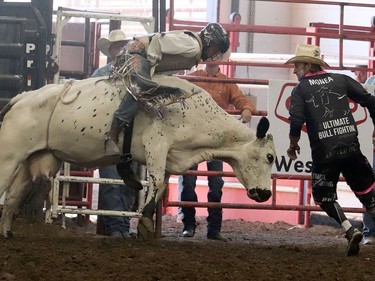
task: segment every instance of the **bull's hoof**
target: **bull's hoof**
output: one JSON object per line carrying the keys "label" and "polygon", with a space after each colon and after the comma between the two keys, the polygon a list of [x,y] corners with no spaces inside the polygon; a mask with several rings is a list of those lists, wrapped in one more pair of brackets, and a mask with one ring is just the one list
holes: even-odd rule
{"label": "bull's hoof", "polygon": [[143,241],[147,241],[154,240],[154,225],[153,220],[148,218],[142,217],[139,221],[137,229],[138,234],[138,238],[142,239]]}
{"label": "bull's hoof", "polygon": [[6,231],[3,232],[3,237],[6,239],[13,238],[14,236],[13,232],[10,230]]}
{"label": "bull's hoof", "polygon": [[8,230],[7,233],[7,237],[5,238],[13,238],[14,236],[13,232],[10,230]]}

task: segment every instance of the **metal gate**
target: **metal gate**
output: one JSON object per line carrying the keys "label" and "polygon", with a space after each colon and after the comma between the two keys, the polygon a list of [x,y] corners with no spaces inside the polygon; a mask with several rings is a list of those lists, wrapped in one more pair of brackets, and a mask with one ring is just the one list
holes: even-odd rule
{"label": "metal gate", "polygon": [[16,3],[0,2],[0,109],[14,96],[23,91],[38,89],[46,84],[46,69],[47,57],[50,57],[50,42],[47,42],[47,28],[44,19],[38,10],[29,3]]}

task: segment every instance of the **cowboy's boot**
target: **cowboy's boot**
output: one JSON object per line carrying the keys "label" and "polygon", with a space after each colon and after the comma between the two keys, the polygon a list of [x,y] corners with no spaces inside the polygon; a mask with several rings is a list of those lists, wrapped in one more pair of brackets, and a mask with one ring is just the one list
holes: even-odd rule
{"label": "cowboy's boot", "polygon": [[117,171],[123,180],[126,186],[133,189],[138,191],[143,189],[143,186],[138,176],[134,171],[131,166],[131,161],[133,160],[129,159],[131,160],[126,160],[116,165]]}
{"label": "cowboy's boot", "polygon": [[114,114],[114,118],[120,120],[121,118],[121,122],[120,126],[122,127],[126,127],[130,125],[138,111],[139,107],[139,102],[130,94],[126,94],[122,99],[118,108],[115,112]]}
{"label": "cowboy's boot", "polygon": [[112,121],[111,127],[110,130],[107,134],[105,141],[105,153],[108,155],[119,155],[121,154],[121,150],[118,146],[119,138],[119,134],[121,130],[121,121],[114,117]]}

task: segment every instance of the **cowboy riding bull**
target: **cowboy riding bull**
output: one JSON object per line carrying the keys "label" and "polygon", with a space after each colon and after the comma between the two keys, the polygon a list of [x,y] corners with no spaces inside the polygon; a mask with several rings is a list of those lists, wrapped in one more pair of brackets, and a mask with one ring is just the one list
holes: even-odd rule
{"label": "cowboy riding bull", "polygon": [[[137,72],[137,54],[127,53],[117,61],[134,67],[116,69],[117,73],[108,79],[101,77],[66,83],[62,85],[48,85],[38,90],[27,92],[14,97],[3,111],[4,117],[0,133],[0,142],[4,148],[0,153],[0,194],[7,192],[0,224],[0,233],[5,237],[11,236],[11,222],[13,214],[28,183],[42,177],[48,178],[57,174],[63,161],[90,168],[117,163],[119,174],[130,187],[140,188],[136,178],[127,170],[130,158],[146,165],[149,176],[149,184],[146,200],[138,226],[138,235],[144,239],[154,238],[154,229],[153,216],[156,204],[161,198],[170,174],[182,174],[193,165],[207,160],[216,159],[227,162],[233,169],[237,177],[246,189],[249,197],[258,202],[264,202],[271,197],[270,184],[271,170],[276,156],[272,136],[266,133],[269,127],[267,118],[261,118],[256,133],[228,114],[216,104],[208,93],[188,81],[172,76],[155,75],[148,79],[146,73]],[[136,99],[142,104],[135,112],[133,131],[130,142],[130,150],[125,159],[120,155],[125,151],[108,150],[108,142],[113,141],[113,115],[121,102],[129,98]],[[143,96],[134,96],[140,90],[145,93],[145,84],[167,95],[154,96],[147,91]],[[124,132],[121,128],[116,145],[123,147],[123,138]],[[136,75],[142,74],[143,84],[137,86],[134,82]],[[202,43],[211,55],[215,46],[207,42]],[[208,34],[202,30],[202,42]],[[158,38],[160,45],[166,36]],[[160,115],[155,115],[150,109],[155,109]],[[216,47],[216,54],[220,50]]]}

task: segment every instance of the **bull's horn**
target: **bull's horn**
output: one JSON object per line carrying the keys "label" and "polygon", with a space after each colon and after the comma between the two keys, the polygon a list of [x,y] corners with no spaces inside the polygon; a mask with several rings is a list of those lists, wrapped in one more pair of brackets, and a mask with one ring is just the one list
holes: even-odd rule
{"label": "bull's horn", "polygon": [[259,122],[257,126],[256,136],[260,139],[265,137],[266,133],[268,130],[270,125],[269,121],[266,117],[262,117]]}

